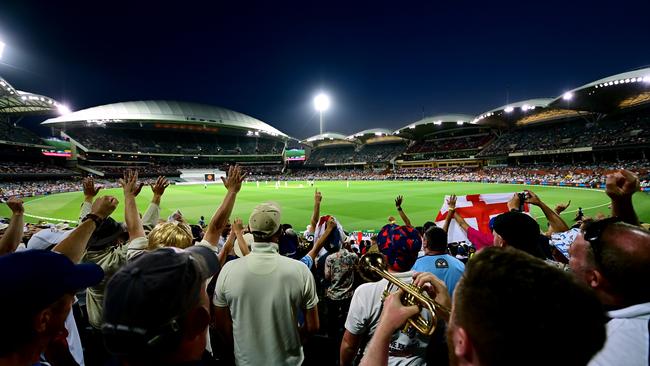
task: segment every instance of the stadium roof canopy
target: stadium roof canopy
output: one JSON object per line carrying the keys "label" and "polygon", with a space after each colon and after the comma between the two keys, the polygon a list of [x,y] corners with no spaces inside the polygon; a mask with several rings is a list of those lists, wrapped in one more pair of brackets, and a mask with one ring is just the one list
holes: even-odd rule
{"label": "stadium roof canopy", "polygon": [[346,136],[340,133],[332,132],[324,132],[323,134],[319,134],[305,139],[300,141],[302,144],[310,146],[315,146],[335,144],[352,144],[353,142],[349,140]]}
{"label": "stadium roof canopy", "polygon": [[386,129],[378,128],[374,128],[361,131],[350,135],[345,138],[349,140],[354,140],[358,141],[362,143],[377,143],[390,142],[400,141],[404,140],[400,137],[393,135],[393,131]]}
{"label": "stadium roof canopy", "polygon": [[287,135],[266,123],[245,114],[215,106],[195,103],[161,100],[148,100],[146,101],[133,101],[110,104],[89,108],[46,120],[41,124],[54,126],[58,125],[65,126],[69,124],[95,124],[102,125],[126,123],[163,123],[196,124],[239,129],[259,132],[276,137],[288,138]]}
{"label": "stadium roof canopy", "polygon": [[43,114],[60,113],[65,111],[65,107],[52,98],[37,94],[21,91],[16,89],[8,82],[4,79],[0,77],[0,116],[5,116],[28,115],[32,114],[36,115]]}
{"label": "stadium roof canopy", "polygon": [[569,91],[555,99],[549,104],[551,107],[603,113],[613,112],[620,109],[639,105],[650,102],[650,67],[647,67],[614,75],[594,81]]}
{"label": "stadium roof canopy", "polygon": [[465,125],[466,124],[471,123],[474,118],[473,116],[464,114],[446,114],[444,115],[439,115],[427,117],[413,123],[407,125],[393,132],[393,134],[404,138],[413,139],[420,138],[431,134],[446,128],[453,128]]}
{"label": "stadium roof canopy", "polygon": [[508,127],[516,125],[523,125],[575,117],[579,114],[579,112],[571,110],[553,108],[549,107],[549,103],[554,100],[551,98],[539,98],[537,99],[531,99],[518,102],[510,103],[483,113],[473,119],[473,123],[490,126],[503,127]]}

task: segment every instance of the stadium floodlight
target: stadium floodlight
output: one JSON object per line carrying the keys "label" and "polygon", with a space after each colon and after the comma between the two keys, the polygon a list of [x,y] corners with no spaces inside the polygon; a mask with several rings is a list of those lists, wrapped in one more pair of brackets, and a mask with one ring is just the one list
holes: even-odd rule
{"label": "stadium floodlight", "polygon": [[330,104],[330,99],[327,95],[323,93],[319,93],[314,99],[314,103],[315,109],[319,112],[320,116],[320,134],[324,133],[323,132],[323,112],[325,111],[329,108]]}
{"label": "stadium floodlight", "polygon": [[514,107],[510,106],[509,106],[505,108],[504,107],[504,112],[509,113],[513,112],[514,111]]}
{"label": "stadium floodlight", "polygon": [[649,83],[650,83],[650,76],[644,76],[643,79],[644,82]]}
{"label": "stadium floodlight", "polygon": [[0,59],[2,59],[3,54],[6,44],[2,41],[0,39]]}
{"label": "stadium floodlight", "polygon": [[457,123],[459,125],[463,125],[465,122],[461,120],[458,120]]}
{"label": "stadium floodlight", "polygon": [[61,115],[69,114],[71,111],[69,107],[65,105],[61,104],[60,103],[57,107],[58,111]]}
{"label": "stadium floodlight", "polygon": [[568,101],[572,99],[573,97],[573,93],[569,92],[565,92],[567,93],[564,93],[562,97],[564,99],[562,100]]}

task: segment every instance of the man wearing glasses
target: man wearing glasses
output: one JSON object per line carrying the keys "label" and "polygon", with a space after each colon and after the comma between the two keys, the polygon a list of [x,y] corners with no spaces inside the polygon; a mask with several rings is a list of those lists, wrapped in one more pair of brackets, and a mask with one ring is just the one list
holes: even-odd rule
{"label": "man wearing glasses", "polygon": [[638,220],[633,208],[631,197],[639,188],[638,178],[628,171],[621,171],[607,177],[607,186],[606,191],[612,202],[613,217],[587,224],[572,244],[569,251],[570,256],[569,265],[574,274],[594,290],[604,307],[610,320],[607,325],[607,340],[603,349],[590,362],[590,366],[599,365],[648,365],[650,353],[650,233],[638,226]]}

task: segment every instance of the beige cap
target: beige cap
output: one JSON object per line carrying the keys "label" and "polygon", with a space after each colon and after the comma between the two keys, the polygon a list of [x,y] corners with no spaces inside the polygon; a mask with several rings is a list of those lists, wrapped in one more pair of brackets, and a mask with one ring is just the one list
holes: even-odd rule
{"label": "beige cap", "polygon": [[274,234],[280,229],[281,211],[279,205],[273,202],[267,202],[259,205],[254,208],[249,220],[249,226],[252,233],[269,236]]}

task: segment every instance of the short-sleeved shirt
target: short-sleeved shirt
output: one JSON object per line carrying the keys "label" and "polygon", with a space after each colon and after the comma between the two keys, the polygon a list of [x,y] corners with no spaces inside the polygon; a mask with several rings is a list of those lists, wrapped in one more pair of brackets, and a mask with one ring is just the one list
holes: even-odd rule
{"label": "short-sleeved shirt", "polygon": [[334,300],[342,300],[351,298],[353,296],[354,280],[355,267],[358,262],[358,257],[353,253],[344,248],[337,252],[328,256],[325,263],[325,278],[330,279],[330,284],[326,291],[327,298]]}
{"label": "short-sleeved shirt", "polygon": [[[381,312],[383,293],[388,283],[385,279],[375,282],[362,284],[354,292],[345,325],[346,330],[355,335],[366,336],[369,340],[376,330]],[[426,350],[430,337],[424,336],[411,327],[407,334],[399,330],[393,334],[390,343],[388,365],[426,365]],[[405,283],[411,283],[414,271],[392,274]],[[393,285],[389,291],[396,291]],[[428,317],[428,313],[423,312],[423,316]]]}
{"label": "short-sleeved shirt", "polygon": [[314,278],[307,267],[301,262],[278,254],[277,246],[270,243],[253,243],[251,253],[243,258],[226,263],[218,277],[214,299],[214,306],[229,308],[233,324],[234,352],[237,365],[299,365],[305,360],[298,330],[298,312],[302,309],[311,309],[317,306],[318,300]]}
{"label": "short-sleeved shirt", "polygon": [[471,227],[469,227],[467,231],[467,236],[469,241],[473,244],[477,251],[489,246],[492,246],[494,242],[494,238],[492,234],[486,234],[479,231]]}
{"label": "short-sleeved shirt", "polygon": [[413,266],[412,270],[418,272],[428,272],[433,274],[444,282],[450,294],[453,294],[456,284],[460,279],[465,269],[465,266],[463,262],[452,256],[447,254],[443,254],[439,255],[428,255],[418,258]]}

